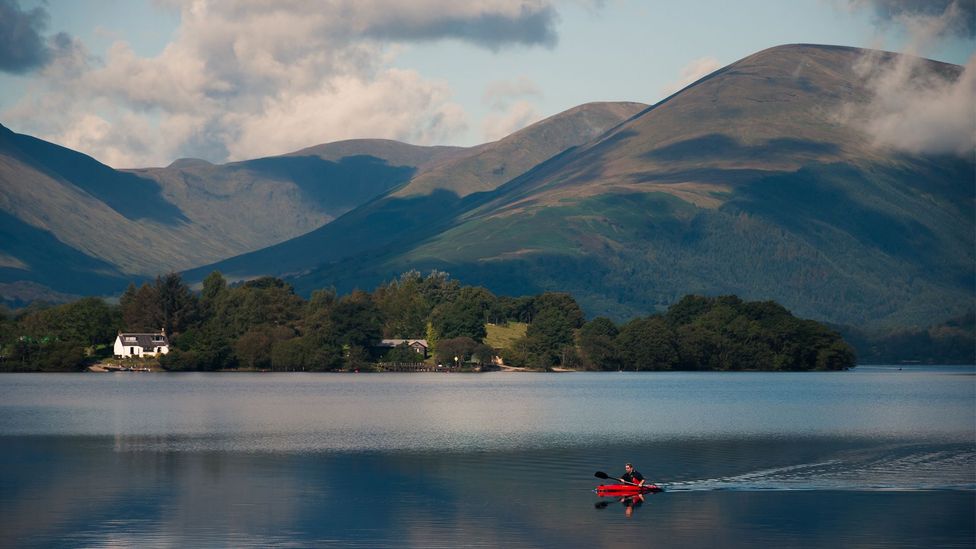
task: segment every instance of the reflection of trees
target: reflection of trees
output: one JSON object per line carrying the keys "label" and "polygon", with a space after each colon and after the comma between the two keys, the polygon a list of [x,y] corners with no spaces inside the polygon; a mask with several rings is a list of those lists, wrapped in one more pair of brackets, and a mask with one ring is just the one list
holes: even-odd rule
{"label": "reflection of trees", "polygon": [[[4,495],[0,523],[3,539],[16,545],[103,545],[120,541],[129,546],[165,545],[170,546],[199,546],[203,540],[224,540],[289,531],[298,512],[295,494],[305,491],[299,478],[281,466],[281,456],[206,452],[172,452],[173,438],[166,435],[55,439],[19,439],[4,446],[8,456],[22,464],[12,477],[5,473],[1,480],[29,498]],[[45,455],[43,460],[27,460],[31,455]]]}

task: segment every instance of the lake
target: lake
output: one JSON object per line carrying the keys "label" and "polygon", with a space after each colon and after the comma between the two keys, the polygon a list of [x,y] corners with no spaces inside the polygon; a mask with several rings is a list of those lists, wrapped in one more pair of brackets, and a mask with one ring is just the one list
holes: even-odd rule
{"label": "lake", "polygon": [[[838,373],[294,374],[213,373],[9,374],[0,377],[0,545],[19,547],[268,547],[651,547],[972,547],[976,541],[976,369],[972,367],[862,367]],[[636,500],[596,497],[594,471],[620,476],[627,461],[668,490]]]}

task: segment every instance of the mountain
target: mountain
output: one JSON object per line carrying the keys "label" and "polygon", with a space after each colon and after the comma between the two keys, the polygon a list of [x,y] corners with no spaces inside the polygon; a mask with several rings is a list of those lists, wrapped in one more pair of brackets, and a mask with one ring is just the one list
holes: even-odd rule
{"label": "mountain", "polygon": [[[571,291],[589,313],[622,318],[664,309],[686,293],[737,294],[746,299],[775,299],[801,316],[866,327],[923,326],[964,314],[973,308],[976,165],[971,156],[909,154],[877,146],[849,116],[865,111],[874,94],[855,67],[869,57],[882,66],[897,62],[898,55],[836,46],[788,45],[761,51],[713,73],[668,98],[524,170],[494,171],[509,152],[453,172],[445,165],[416,177],[398,191],[355,209],[326,226],[294,240],[191,272],[199,277],[214,268],[239,277],[262,273],[288,275],[300,291],[333,285],[341,290],[372,286],[407,269],[442,269],[470,284],[481,284],[496,292],[517,295],[549,290]],[[962,67],[920,59],[915,69],[922,78],[955,80]],[[474,157],[453,160],[459,167]]]}
{"label": "mountain", "polygon": [[540,121],[498,141],[474,147],[428,167],[394,192],[365,204],[334,221],[339,225],[327,231],[324,227],[276,246],[191,270],[185,273],[190,280],[201,279],[215,269],[233,278],[246,278],[269,273],[280,274],[297,273],[324,262],[338,260],[358,254],[371,254],[391,246],[412,247],[423,237],[434,233],[453,220],[453,212],[462,210],[485,191],[493,189],[539,164],[586,142],[622,123],[648,106],[643,104],[628,102],[611,103],[603,102],[582,105]]}
{"label": "mountain", "polygon": [[182,159],[165,168],[115,170],[83,154],[0,126],[0,296],[17,305],[33,298],[59,299],[64,294],[101,294],[119,291],[129,279],[183,269],[264,247],[308,232],[361,204],[400,185],[424,169],[465,150],[457,147],[422,147],[386,140],[353,140],[317,146],[286,155],[218,165],[195,159]]}

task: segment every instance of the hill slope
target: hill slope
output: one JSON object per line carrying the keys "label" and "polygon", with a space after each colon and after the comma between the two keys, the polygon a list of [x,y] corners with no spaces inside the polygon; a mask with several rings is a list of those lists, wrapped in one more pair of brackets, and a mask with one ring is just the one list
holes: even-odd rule
{"label": "hill slope", "polygon": [[[793,45],[765,50],[719,70],[592,141],[553,158],[490,192],[473,194],[437,214],[448,219],[435,230],[402,234],[396,245],[322,266],[293,279],[298,288],[369,286],[408,268],[447,270],[467,283],[482,284],[498,292],[520,294],[552,289],[574,292],[590,314],[607,314],[619,318],[662,309],[685,293],[735,293],[747,299],[775,299],[800,315],[840,323],[880,326],[926,324],[961,314],[973,307],[974,253],[974,164],[971,157],[909,155],[875,147],[866,135],[838,115],[864,106],[872,96],[854,67],[868,51],[828,46]],[[956,78],[961,67],[921,60],[918,70],[933,77]],[[872,53],[888,64],[896,55]]]}
{"label": "hill slope", "polygon": [[530,126],[496,142],[485,144],[454,155],[427,168],[395,192],[359,207],[336,220],[337,225],[329,230],[325,227],[276,246],[188,271],[188,279],[201,279],[215,269],[233,278],[245,278],[270,272],[275,274],[296,273],[325,262],[337,261],[348,257],[374,254],[391,246],[400,249],[409,248],[452,223],[456,212],[465,210],[479,199],[478,190],[494,189],[505,181],[566,150],[585,143],[639,113],[647,105],[626,102],[622,103],[589,103],[558,114]]}
{"label": "hill slope", "polygon": [[[0,285],[0,295],[24,302],[24,288],[37,288],[40,297],[44,289],[75,294],[115,292],[130,277],[183,269],[270,245],[307,232],[410,179],[421,168],[465,150],[453,147],[420,147],[383,140],[357,140],[318,146],[291,154],[217,166],[201,160],[184,159],[166,168],[118,171],[82,154],[29,136],[17,134],[0,125]],[[18,286],[17,295],[3,289],[17,282],[35,283]]]}

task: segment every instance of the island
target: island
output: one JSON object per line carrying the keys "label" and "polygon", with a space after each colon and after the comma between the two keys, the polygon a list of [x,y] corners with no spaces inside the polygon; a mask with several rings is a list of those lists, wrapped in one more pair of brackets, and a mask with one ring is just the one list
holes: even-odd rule
{"label": "island", "polygon": [[333,289],[317,290],[306,300],[282,279],[265,277],[230,285],[218,271],[208,276],[196,293],[174,272],[138,286],[131,284],[115,306],[94,296],[57,306],[31,308],[0,320],[0,368],[4,371],[340,371],[352,372],[413,371],[433,372],[625,370],[642,371],[726,371],[749,370],[778,371],[846,370],[857,364],[854,350],[837,331],[818,321],[798,318],[774,301],[747,302],[735,296],[685,296],[662,312],[618,322],[604,316],[588,319],[570,294],[552,291],[523,297],[498,296],[482,287],[466,286],[439,270],[425,275],[410,270],[368,292],[359,290],[341,296]]}

